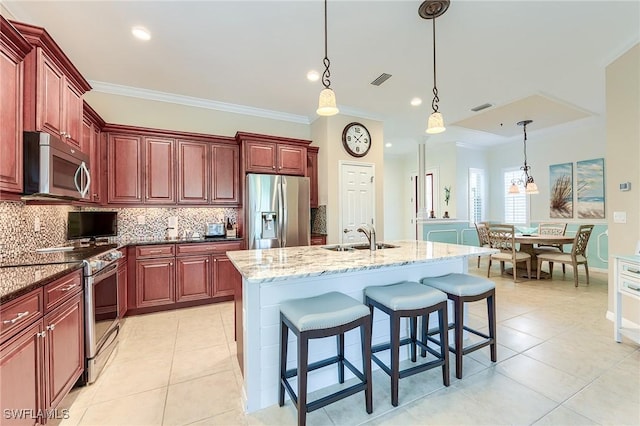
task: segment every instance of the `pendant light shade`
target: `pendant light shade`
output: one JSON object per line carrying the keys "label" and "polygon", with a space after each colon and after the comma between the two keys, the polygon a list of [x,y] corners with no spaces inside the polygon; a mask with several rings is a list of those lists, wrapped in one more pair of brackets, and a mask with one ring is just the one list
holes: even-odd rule
{"label": "pendant light shade", "polygon": [[330,87],[330,61],[328,57],[327,26],[327,0],[324,0],[324,32],[325,54],[323,62],[325,68],[322,75],[322,82],[324,87],[319,96],[318,106],[316,113],[321,116],[332,116],[338,114],[339,110],[337,107],[336,97],[334,92]]}
{"label": "pendant light shade", "polygon": [[321,116],[330,116],[338,114],[339,110],[337,107],[335,94],[333,90],[329,88],[325,88],[320,92],[318,107],[316,113]]}
{"label": "pendant light shade", "polygon": [[444,120],[442,114],[439,112],[435,112],[430,115],[428,119],[428,123],[426,133],[431,134],[443,133],[446,129],[444,125]]}
{"label": "pendant light shade", "polygon": [[523,172],[522,178],[512,180],[511,185],[508,191],[508,194],[517,194],[521,193],[520,185],[522,186],[525,194],[539,194],[539,191],[532,175],[530,175],[531,168],[527,161],[527,156],[526,145],[527,139],[526,126],[532,122],[532,120],[524,120],[517,123],[518,126],[523,126],[524,140],[523,139],[524,153],[524,164],[520,168]]}

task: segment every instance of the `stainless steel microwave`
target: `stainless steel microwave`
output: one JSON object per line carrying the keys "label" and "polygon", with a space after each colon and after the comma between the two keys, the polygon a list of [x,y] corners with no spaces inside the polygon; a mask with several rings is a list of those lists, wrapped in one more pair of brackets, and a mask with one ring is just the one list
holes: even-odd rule
{"label": "stainless steel microwave", "polygon": [[90,186],[89,157],[78,149],[64,142],[55,136],[44,132],[24,132],[24,194],[29,198],[45,197],[75,199],[88,199],[88,195]]}

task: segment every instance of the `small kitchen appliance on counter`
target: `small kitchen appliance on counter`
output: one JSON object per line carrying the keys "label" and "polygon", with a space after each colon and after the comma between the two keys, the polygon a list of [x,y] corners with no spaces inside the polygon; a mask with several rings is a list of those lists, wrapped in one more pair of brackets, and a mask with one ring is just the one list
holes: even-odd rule
{"label": "small kitchen appliance on counter", "polygon": [[226,237],[226,233],[225,226],[224,222],[217,222],[215,223],[206,223],[204,236],[207,238],[217,238]]}

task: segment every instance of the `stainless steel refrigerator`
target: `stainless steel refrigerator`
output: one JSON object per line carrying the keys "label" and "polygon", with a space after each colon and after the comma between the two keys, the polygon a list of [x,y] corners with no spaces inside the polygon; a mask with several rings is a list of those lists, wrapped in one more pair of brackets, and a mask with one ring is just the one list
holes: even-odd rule
{"label": "stainless steel refrigerator", "polygon": [[247,174],[246,179],[246,200],[245,207],[246,245],[248,249],[256,249],[301,246],[310,245],[310,189],[309,178],[305,177],[259,174]]}

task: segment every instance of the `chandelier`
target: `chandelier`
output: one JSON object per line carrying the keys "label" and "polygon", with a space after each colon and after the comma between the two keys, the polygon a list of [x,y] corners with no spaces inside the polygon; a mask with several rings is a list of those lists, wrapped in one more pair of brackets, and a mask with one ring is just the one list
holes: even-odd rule
{"label": "chandelier", "polygon": [[444,14],[448,8],[451,0],[426,0],[419,7],[419,14],[421,18],[432,20],[433,26],[433,88],[432,113],[429,117],[426,133],[433,134],[444,132],[446,129],[444,125],[444,120],[442,115],[438,110],[438,101],[439,103],[438,91],[436,83],[436,45],[435,18]]}
{"label": "chandelier", "polygon": [[322,75],[322,81],[324,88],[321,92],[319,98],[318,108],[316,111],[318,115],[325,116],[332,116],[338,114],[339,111],[337,107],[335,93],[330,87],[330,62],[327,51],[327,0],[324,0],[324,32],[325,54],[323,61],[325,69]]}
{"label": "chandelier", "polygon": [[531,120],[524,120],[517,123],[518,126],[523,126],[524,136],[524,164],[519,168],[524,172],[521,178],[512,180],[508,193],[511,194],[519,194],[523,188],[526,194],[538,194],[539,192],[533,177],[530,174],[531,167],[527,163],[526,140],[527,142],[526,126],[534,121]]}

